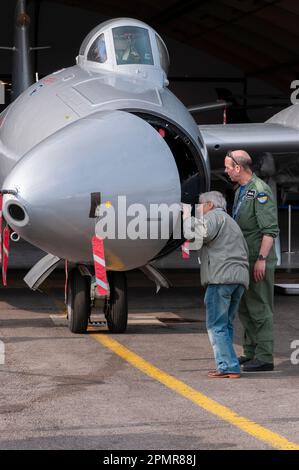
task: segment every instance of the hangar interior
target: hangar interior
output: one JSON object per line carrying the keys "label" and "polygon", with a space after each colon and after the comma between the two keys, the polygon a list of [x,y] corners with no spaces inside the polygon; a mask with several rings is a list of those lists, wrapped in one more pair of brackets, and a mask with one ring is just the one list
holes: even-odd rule
{"label": "hangar interior", "polygon": [[[85,36],[95,25],[107,19],[117,17],[130,17],[142,20],[158,31],[165,41],[170,53],[171,62],[169,74],[171,90],[187,105],[219,98],[234,98],[235,107],[228,113],[228,120],[265,120],[275,112],[289,103],[290,85],[295,78],[299,67],[297,46],[299,5],[295,0],[247,0],[179,1],[169,0],[162,3],[155,0],[132,2],[85,0],[28,0],[28,12],[31,18],[31,46],[51,46],[49,50],[34,52],[34,69],[42,76],[73,63]],[[6,29],[2,27],[0,33],[0,46],[13,45],[13,30],[14,2],[6,0],[1,5],[3,17],[7,18]],[[9,76],[11,69],[11,54],[7,51],[1,51],[1,77]],[[201,116],[201,122],[214,122],[222,116],[214,112],[206,116]]]}
{"label": "hangar interior", "polygon": [[[299,4],[294,0],[188,0],[184,1],[166,0],[162,3],[155,0],[132,2],[90,0],[28,0],[28,13],[31,19],[30,38],[32,47],[50,45],[49,49],[32,52],[34,70],[40,78],[56,70],[73,65],[83,38],[96,25],[107,19],[117,17],[130,17],[140,19],[155,28],[165,41],[170,55],[169,88],[187,106],[225,99],[231,104],[226,111],[226,123],[263,122],[282,109],[290,105],[291,83],[296,80],[299,69],[298,36]],[[290,247],[289,242],[287,205],[292,204],[291,250],[296,250],[298,244],[295,232],[299,195],[299,153],[275,155],[275,177],[277,185],[280,222],[282,230],[282,250],[287,251]],[[4,0],[1,5],[1,17],[6,19],[0,31],[0,46],[13,46],[13,22],[15,2]],[[6,103],[9,103],[12,62],[11,51],[1,50],[0,55],[0,77],[6,84]],[[223,123],[223,110],[211,110],[194,116],[198,124]],[[255,170],[266,179],[274,174],[268,167],[263,155],[255,155]],[[231,188],[217,177],[212,179],[212,187],[224,190],[228,195],[232,194]]]}

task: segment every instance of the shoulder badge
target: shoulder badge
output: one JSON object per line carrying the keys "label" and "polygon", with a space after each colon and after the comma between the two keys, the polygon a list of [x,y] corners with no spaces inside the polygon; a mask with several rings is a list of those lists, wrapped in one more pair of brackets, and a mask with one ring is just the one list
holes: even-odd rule
{"label": "shoulder badge", "polygon": [[269,197],[266,193],[262,192],[261,192],[259,193],[258,194],[256,198],[257,200],[260,204],[266,204],[268,202],[269,198]]}
{"label": "shoulder badge", "polygon": [[248,189],[245,195],[245,199],[254,199],[256,195],[257,191],[253,189],[249,190]]}

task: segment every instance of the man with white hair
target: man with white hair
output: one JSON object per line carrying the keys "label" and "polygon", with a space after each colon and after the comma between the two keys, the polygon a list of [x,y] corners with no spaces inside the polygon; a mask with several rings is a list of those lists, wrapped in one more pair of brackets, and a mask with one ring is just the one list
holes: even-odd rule
{"label": "man with white hair", "polygon": [[248,261],[248,251],[246,243],[239,226],[226,212],[226,202],[222,194],[215,191],[200,194],[199,203],[196,207],[196,217],[191,217],[191,206],[183,204],[184,234],[185,238],[194,241],[191,245],[191,249],[200,249],[201,268],[200,272],[202,285],[207,287],[204,300],[206,309],[206,322],[209,338],[212,345],[216,364],[216,370],[210,371],[207,375],[212,378],[240,378],[240,365],[233,346],[233,322],[238,309],[239,303],[245,289],[249,284]]}
{"label": "man with white hair", "polygon": [[253,173],[251,169],[252,161],[248,153],[243,150],[235,150],[227,153],[225,160],[225,171],[231,180],[239,184],[236,194],[232,214],[242,231],[246,240],[249,251],[250,275],[250,283],[248,291],[244,295],[240,304],[239,316],[244,328],[244,336],[243,343],[244,355],[239,358],[245,372],[271,371],[274,367],[273,352],[273,310],[274,288],[274,273],[277,260],[274,244],[274,240],[279,232],[277,216],[277,205],[270,187]]}

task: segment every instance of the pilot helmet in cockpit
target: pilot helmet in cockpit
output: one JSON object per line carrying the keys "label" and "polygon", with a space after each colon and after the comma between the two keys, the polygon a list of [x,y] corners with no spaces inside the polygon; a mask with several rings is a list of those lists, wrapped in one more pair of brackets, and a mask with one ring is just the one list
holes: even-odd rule
{"label": "pilot helmet in cockpit", "polygon": [[147,29],[137,26],[121,26],[112,29],[115,53],[117,65],[141,64],[150,65],[154,65],[149,33]]}
{"label": "pilot helmet in cockpit", "polygon": [[87,70],[94,73],[112,72],[121,75],[128,75],[132,76],[136,79],[146,80],[152,84],[154,83],[158,86],[168,86],[167,74],[169,63],[169,57],[167,49],[163,41],[157,33],[150,27],[141,21],[128,18],[119,18],[114,20],[109,20],[95,27],[86,37],[82,43],[77,60],[78,65]]}

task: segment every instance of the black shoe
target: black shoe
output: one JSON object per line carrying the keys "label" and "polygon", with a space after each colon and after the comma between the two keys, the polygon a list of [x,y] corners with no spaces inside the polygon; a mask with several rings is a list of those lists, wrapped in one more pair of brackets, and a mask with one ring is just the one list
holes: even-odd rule
{"label": "black shoe", "polygon": [[245,356],[239,356],[238,359],[240,365],[241,365],[249,361],[252,361],[252,358],[249,358]]}
{"label": "black shoe", "polygon": [[244,372],[249,372],[268,371],[273,371],[274,369],[274,364],[261,361],[258,359],[252,359],[254,360],[247,361],[245,365],[244,363],[242,370],[243,369]]}

